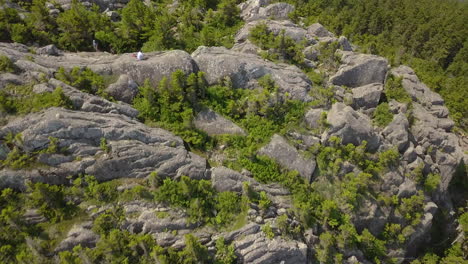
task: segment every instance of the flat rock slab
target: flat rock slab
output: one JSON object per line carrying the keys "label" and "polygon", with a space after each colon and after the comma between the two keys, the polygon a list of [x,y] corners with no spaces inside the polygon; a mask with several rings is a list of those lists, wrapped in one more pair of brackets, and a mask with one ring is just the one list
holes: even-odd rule
{"label": "flat rock slab", "polygon": [[215,112],[209,109],[200,111],[194,119],[193,122],[196,128],[201,130],[205,132],[209,135],[221,135],[225,134],[236,135],[246,135],[245,131],[237,125],[231,121],[227,119]]}
{"label": "flat rock slab", "polygon": [[258,153],[262,155],[265,155],[273,159],[283,166],[291,170],[297,170],[301,176],[310,182],[312,177],[313,172],[315,171],[316,163],[314,159],[306,159],[300,155],[300,153],[292,146],[285,139],[279,135],[275,134],[271,139],[270,143],[260,149]]}

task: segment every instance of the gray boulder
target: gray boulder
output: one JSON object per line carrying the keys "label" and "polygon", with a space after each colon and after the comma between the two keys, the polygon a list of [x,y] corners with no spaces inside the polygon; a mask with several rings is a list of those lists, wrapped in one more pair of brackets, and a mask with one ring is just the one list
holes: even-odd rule
{"label": "gray boulder", "polygon": [[11,73],[4,73],[0,74],[0,90],[1,90],[9,84],[16,85],[22,85],[24,84],[24,80],[20,75],[16,75]]}
{"label": "gray boulder", "polygon": [[325,111],[321,109],[311,109],[306,113],[305,118],[306,124],[307,124],[309,128],[314,129],[320,128],[321,126],[320,121],[322,117],[322,113],[326,112]]}
{"label": "gray boulder", "polygon": [[246,135],[245,131],[237,125],[231,121],[227,119],[215,112],[209,109],[206,109],[199,112],[196,116],[193,121],[195,127],[200,130],[205,131],[209,135],[221,135],[225,134],[236,135]]}
{"label": "gray boulder", "polygon": [[288,19],[288,14],[294,10],[294,6],[286,3],[276,3],[269,5],[268,4],[272,1],[268,0],[249,0],[238,5],[241,11],[240,15],[243,20],[247,22],[262,19],[267,19],[269,18],[275,20],[279,20]]}
{"label": "gray boulder", "polygon": [[389,141],[393,146],[397,146],[398,150],[402,153],[408,148],[409,144],[409,122],[404,114],[400,113],[394,117],[392,122],[386,127],[382,133],[385,139]]}
{"label": "gray boulder", "polygon": [[380,144],[380,139],[374,131],[370,120],[367,116],[356,111],[342,103],[334,103],[327,116],[327,121],[330,125],[330,127],[327,136],[336,136],[342,139],[342,144],[346,144],[351,143],[357,146],[361,144],[364,140],[367,141],[367,148],[371,151],[377,150]]}
{"label": "gray boulder", "polygon": [[324,27],[319,23],[315,23],[311,25],[307,28],[307,30],[308,34],[314,37],[321,38],[330,37],[334,37],[334,34],[330,32]]}
{"label": "gray boulder", "polygon": [[250,41],[250,40],[247,39],[247,40],[241,43],[235,43],[231,49],[232,50],[238,52],[256,55],[259,55],[259,51],[261,51],[261,49]]}
{"label": "gray boulder", "polygon": [[353,51],[353,49],[347,38],[344,36],[340,36],[338,39],[338,43],[340,44],[342,49],[345,51]]}
{"label": "gray boulder", "polygon": [[259,9],[258,18],[263,19],[281,20],[285,20],[289,19],[288,14],[289,16],[289,13],[293,12],[295,8],[291,5],[287,3],[283,3],[282,2],[278,3],[275,3]]}
{"label": "gray boulder", "polygon": [[59,56],[61,52],[60,51],[54,44],[50,44],[52,45],[49,45],[36,49],[36,54],[41,55],[58,56]]}
{"label": "gray boulder", "polygon": [[253,20],[257,17],[259,12],[261,8],[267,5],[272,1],[269,0],[250,0],[243,2],[238,5],[239,8],[241,13],[240,14],[241,18],[245,21],[249,21]]}
{"label": "gray boulder", "polygon": [[232,81],[234,88],[242,88],[251,89],[259,87],[257,79],[269,74],[278,86],[281,93],[287,93],[294,99],[305,101],[310,101],[311,99],[307,92],[311,89],[311,82],[303,72],[295,66],[284,64],[276,64],[272,62],[266,61],[259,57],[254,55],[241,53],[229,50],[223,47],[208,47],[200,46],[192,55],[199,67],[199,70],[205,72],[205,77],[209,85],[219,84],[227,77]]}
{"label": "gray boulder", "polygon": [[34,225],[40,223],[47,222],[47,219],[36,209],[29,209],[24,213],[23,218],[24,222],[29,225]]}
{"label": "gray boulder", "polygon": [[374,84],[370,84],[352,89],[353,99],[353,105],[357,108],[363,108],[365,109],[374,108],[378,105],[383,89],[383,85],[379,83],[372,83]]}
{"label": "gray boulder", "polygon": [[318,49],[315,45],[313,46],[309,46],[305,48],[303,52],[306,59],[313,61],[317,61],[318,59],[319,53]]}
{"label": "gray boulder", "polygon": [[72,228],[68,233],[66,238],[62,241],[60,243],[55,250],[56,253],[63,251],[72,250],[74,247],[79,245],[83,247],[94,248],[100,237],[91,230],[92,222],[87,222],[80,225],[76,225],[72,227]]}
{"label": "gray boulder", "polygon": [[105,91],[116,100],[122,101],[130,104],[138,93],[139,92],[137,83],[127,76],[129,75],[123,74],[121,75],[120,75],[117,81],[109,86]]}
{"label": "gray boulder", "polygon": [[281,165],[291,170],[297,170],[301,176],[310,182],[311,181],[313,172],[315,171],[316,163],[314,159],[306,159],[292,146],[282,137],[279,135],[275,134],[272,138],[269,144],[261,148],[258,152],[259,154],[267,156],[277,161]]}
{"label": "gray boulder", "polygon": [[388,61],[381,57],[373,55],[353,53],[354,52],[342,51],[342,64],[336,74],[330,78],[330,82],[336,85],[344,85],[350,87],[358,87],[373,83],[379,83],[383,84],[387,71],[387,67]]}

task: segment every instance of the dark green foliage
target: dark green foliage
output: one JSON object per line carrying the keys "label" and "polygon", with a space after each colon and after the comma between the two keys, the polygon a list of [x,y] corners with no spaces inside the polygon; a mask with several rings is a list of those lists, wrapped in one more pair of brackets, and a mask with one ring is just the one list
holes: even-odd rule
{"label": "dark green foliage", "polygon": [[403,87],[402,84],[402,78],[400,77],[396,77],[393,75],[389,75],[386,81],[385,86],[385,94],[389,102],[392,99],[402,103],[408,103],[412,102],[412,99]]}
{"label": "dark green foliage", "polygon": [[235,254],[234,249],[234,245],[227,245],[224,239],[224,237],[220,237],[216,242],[216,247],[215,264],[232,264],[236,263],[237,257]]}
{"label": "dark green foliage", "polygon": [[73,51],[84,50],[92,50],[92,41],[94,38],[94,34],[99,31],[106,30],[110,27],[110,21],[107,16],[98,12],[99,8],[95,5],[89,10],[76,0],[73,0],[70,9],[63,12],[57,17],[57,26],[60,33],[58,40],[59,47],[64,49]]}
{"label": "dark green foliage", "polygon": [[14,66],[13,62],[7,57],[3,55],[0,55],[0,73],[3,72],[14,72],[15,67]]}
{"label": "dark green foliage", "polygon": [[210,143],[207,135],[202,132],[195,129],[192,124],[195,109],[199,107],[199,102],[205,93],[206,87],[203,77],[202,71],[197,74],[193,73],[187,76],[180,70],[176,70],[171,76],[170,80],[164,78],[159,84],[157,88],[153,88],[148,80],[140,89],[140,92],[133,102],[134,107],[140,112],[138,117],[150,123],[154,122],[158,125],[173,132],[181,137],[192,146],[203,149]]}
{"label": "dark green foliage", "polygon": [[68,73],[64,68],[60,67],[55,75],[56,78],[76,88],[85,92],[102,96],[106,96],[104,89],[105,89],[104,85],[104,81],[103,77],[95,73],[90,69],[86,67],[85,68],[75,67]]}
{"label": "dark green foliage", "polygon": [[420,223],[423,212],[424,200],[424,195],[422,191],[421,191],[416,195],[414,195],[408,198],[402,198],[400,204],[398,208],[398,212],[412,225],[414,226]]}
{"label": "dark green foliage", "polygon": [[242,209],[241,203],[241,199],[236,193],[228,192],[217,193],[213,188],[210,181],[202,180],[192,180],[184,175],[179,181],[175,181],[168,178],[164,180],[162,184],[154,194],[155,200],[162,202],[166,202],[173,206],[186,208],[189,215],[189,220],[192,222],[212,223],[221,227],[225,226],[233,222]]}
{"label": "dark green foliage", "polygon": [[388,104],[389,103],[382,103],[377,106],[373,115],[373,120],[376,125],[380,127],[386,127],[393,119],[393,115]]}
{"label": "dark green foliage", "polygon": [[120,225],[120,224],[125,218],[123,213],[123,209],[120,207],[116,207],[118,208],[112,208],[101,214],[94,220],[93,227],[93,231],[103,236],[109,235],[110,232],[115,229],[119,229]]}
{"label": "dark green foliage", "polygon": [[10,114],[27,114],[33,112],[37,112],[43,109],[54,107],[62,107],[70,109],[73,109],[73,105],[70,99],[64,94],[62,89],[59,87],[52,92],[48,92],[37,94],[32,92],[32,84],[30,85],[18,86],[8,85],[4,90],[0,91],[0,109]]}
{"label": "dark green foliage", "polygon": [[51,223],[59,222],[65,219],[69,219],[75,215],[78,209],[72,202],[67,201],[63,186],[43,184],[44,183],[36,183],[34,184],[30,184],[29,186],[31,194],[30,201],[32,206],[39,208],[39,210]]}
{"label": "dark green foliage", "polygon": [[424,188],[426,192],[430,193],[434,191],[438,188],[439,185],[441,180],[441,176],[438,174],[437,174],[432,173],[428,174],[424,183]]}
{"label": "dark green foliage", "polygon": [[384,257],[386,254],[385,242],[376,238],[366,229],[365,229],[359,237],[359,244],[364,253],[368,258],[377,262],[376,259],[380,259]]}

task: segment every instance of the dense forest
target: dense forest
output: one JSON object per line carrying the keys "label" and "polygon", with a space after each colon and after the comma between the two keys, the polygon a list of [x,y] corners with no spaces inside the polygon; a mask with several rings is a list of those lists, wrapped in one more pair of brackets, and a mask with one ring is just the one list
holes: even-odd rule
{"label": "dense forest", "polygon": [[[224,166],[235,171],[247,170],[255,181],[270,188],[279,185],[288,191],[292,205],[287,214],[278,215],[273,222],[264,222],[260,230],[268,238],[282,237],[287,241],[302,239],[306,230],[317,230],[313,252],[307,252],[318,263],[347,263],[343,252],[358,251],[372,263],[402,263],[391,254],[397,255],[425,220],[427,200],[435,197],[442,177],[421,165],[403,176],[416,184],[412,196],[389,195],[379,191],[384,182],[383,176],[406,166],[406,156],[395,147],[370,151],[365,140],[360,144],[342,144],[343,138],[332,136],[323,144],[318,141],[299,151],[305,158],[314,157],[317,169],[312,183],[300,176],[298,171],[286,169],[258,151],[276,134],[286,137],[298,148],[305,143],[294,134],[321,136],[331,126],[327,120],[327,111],[321,112],[314,130],[304,124],[304,117],[311,108],[330,108],[337,100],[334,92],[327,84],[328,76],[305,66],[303,45],[282,33],[275,35],[264,23],[251,28],[249,40],[261,49],[260,56],[268,62],[293,64],[310,79],[316,91],[311,101],[305,102],[280,93],[279,86],[269,73],[257,80],[260,89],[236,89],[230,77],[210,86],[203,71],[187,74],[179,69],[155,84],[148,80],[139,86],[128,106],[139,111],[135,119],[150,128],[162,128],[180,137],[184,147],[206,159],[210,167]],[[157,221],[176,221],[182,218],[196,231],[231,232],[247,224],[252,208],[266,216],[274,203],[267,192],[254,190],[251,184],[243,182],[239,192],[216,190],[208,179],[162,177],[154,172],[145,178],[128,178],[99,181],[92,175],[69,176],[65,185],[30,182],[20,191],[9,188],[0,189],[0,263],[238,263],[234,244],[220,236],[210,248],[192,233],[184,234],[184,248],[161,247],[153,235],[127,231],[129,214],[123,208],[133,201],[151,204],[163,204],[171,210],[155,212]],[[98,50],[115,54],[182,49],[191,53],[201,46],[233,46],[236,32],[246,23],[240,17],[239,0],[158,0],[145,2],[133,0],[117,11],[120,19],[113,20],[95,5],[88,7],[75,0],[67,11],[54,2],[58,15],[50,15],[45,0],[13,1],[19,8],[4,0],[0,0],[0,42],[16,42],[28,45],[33,56],[35,46],[54,44],[65,52],[94,51],[93,40],[98,40]],[[292,21],[305,27],[319,21],[337,36],[344,35],[362,52],[386,56],[393,67],[403,64],[410,65],[429,87],[442,95],[459,132],[464,134],[468,129],[468,4],[463,1],[420,0],[285,0],[297,7],[289,16]],[[55,107],[79,111],[65,91],[68,84],[83,93],[117,103],[106,91],[110,76],[102,76],[85,67],[60,68],[49,78],[41,74],[41,82],[49,82],[52,78],[64,84],[48,94],[33,92],[36,83],[21,85],[8,84],[0,92],[0,111],[11,117],[19,117]],[[444,233],[444,219],[451,219],[460,225],[462,234],[468,234],[468,212],[466,208],[466,169],[462,164],[454,177],[455,188],[463,189],[451,216],[445,211],[440,212],[430,231],[432,241],[403,263],[421,264],[444,263],[466,263],[467,238],[452,243],[454,238]],[[8,133],[0,143],[10,150],[0,162],[0,170],[22,171],[49,168],[40,162],[42,156],[71,156],[72,149],[61,147],[66,140],[51,137],[37,150],[31,151],[25,148],[23,134]],[[389,108],[392,100],[411,109],[403,115],[413,124],[413,100],[402,86],[401,78],[389,75],[382,87],[386,99],[379,102],[370,116],[372,125],[381,131],[398,116]],[[383,208],[390,208],[396,220],[385,222],[382,232],[373,235],[367,228],[359,231],[352,216],[358,212],[366,199]],[[245,135],[209,135],[193,125],[194,117],[204,109],[210,109],[245,129]],[[101,237],[94,247],[75,246],[72,250],[57,250],[73,225],[90,221],[89,230]],[[334,43],[319,45],[317,62],[323,69],[336,71],[341,61],[335,54],[340,44]],[[100,136],[94,160],[113,155],[114,142]],[[0,55],[0,72],[15,73],[20,71],[9,58]],[[47,220],[32,225],[23,216],[33,208]],[[429,157],[445,151],[431,145],[423,151]],[[75,156],[70,162],[82,162],[83,156]],[[175,237],[179,230],[164,230]],[[209,158],[223,156],[221,162]],[[178,143],[172,142],[163,147],[173,147]],[[343,173],[345,166],[355,168]]]}

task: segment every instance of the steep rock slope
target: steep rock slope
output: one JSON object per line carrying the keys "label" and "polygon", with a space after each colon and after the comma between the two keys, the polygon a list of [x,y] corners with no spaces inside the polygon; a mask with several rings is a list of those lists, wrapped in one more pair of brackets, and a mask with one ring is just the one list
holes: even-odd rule
{"label": "steep rock slope", "polygon": [[[435,241],[431,229],[438,214],[448,211],[445,230],[449,236],[454,231],[453,206],[448,189],[454,174],[467,158],[457,136],[451,132],[454,125],[441,97],[419,81],[413,70],[405,66],[390,69],[386,58],[354,52],[346,39],[336,37],[320,25],[315,24],[306,29],[287,20],[287,15],[294,7],[284,3],[271,4],[267,1],[250,0],[240,5],[241,15],[247,23],[236,35],[237,49],[230,50],[223,47],[200,47],[190,55],[183,51],[157,52],[146,54],[147,60],[137,61],[129,54],[47,52],[43,54],[29,54],[26,45],[0,43],[0,52],[10,58],[20,71],[0,74],[0,90],[8,84],[22,84],[37,80],[36,93],[47,93],[61,87],[75,109],[52,108],[7,120],[7,124],[0,128],[1,150],[7,155],[14,150],[5,142],[9,134],[21,135],[17,148],[32,157],[35,166],[19,170],[3,167],[0,171],[0,188],[11,187],[24,190],[28,181],[52,184],[69,184],[69,176],[92,175],[99,181],[118,179],[150,179],[153,172],[163,178],[180,179],[183,175],[197,180],[208,179],[215,191],[222,192],[230,191],[240,196],[253,192],[259,193],[264,204],[249,202],[246,207],[246,223],[231,230],[216,230],[200,221],[191,221],[188,209],[174,208],[166,203],[140,200],[121,202],[124,218],[119,228],[134,234],[149,234],[161,247],[186,248],[185,234],[193,233],[213,254],[216,242],[221,237],[233,246],[240,263],[317,263],[326,259],[326,235],[334,234],[347,235],[342,227],[350,225],[361,235],[367,231],[373,236],[381,238],[390,224],[399,225],[405,237],[402,242],[389,242],[386,254],[400,263],[419,254],[419,249]],[[261,89],[257,79],[267,75],[278,85],[280,94],[286,98],[306,102],[313,101],[323,88],[333,91],[332,100],[307,105],[304,124],[299,128],[292,128],[281,136],[275,134],[257,153],[274,159],[284,171],[295,170],[313,186],[312,190],[334,202],[334,206],[326,203],[320,204],[321,214],[326,215],[324,223],[316,222],[306,229],[302,222],[304,217],[292,201],[293,192],[278,184],[260,182],[245,168],[241,173],[222,166],[209,167],[210,161],[186,148],[182,139],[163,129],[150,127],[137,120],[138,111],[126,103],[114,102],[86,93],[53,78],[59,68],[88,67],[100,74],[120,77],[114,85],[126,85],[131,81],[141,86],[147,79],[156,84],[177,69],[187,74],[203,70],[208,85],[222,84],[227,78],[236,89]],[[277,35],[282,31],[297,42],[306,40],[305,56],[316,61],[316,71],[328,76],[322,88],[313,83],[303,69],[311,70],[312,63],[305,67],[267,61],[254,53],[260,49],[248,41],[250,29],[260,23],[267,23],[269,29]],[[245,128],[210,110],[203,110],[194,120],[195,126],[211,135],[236,133],[240,137],[248,136]],[[94,248],[100,239],[91,229],[89,221],[73,227],[55,249],[55,253],[72,249],[77,245]],[[350,263],[373,263],[367,248],[350,243],[336,247],[334,252]],[[331,72],[319,60],[318,44],[338,42],[341,50],[335,54],[341,57],[339,68]],[[390,74],[402,78],[401,86],[410,97],[410,101],[399,102],[391,97],[387,86]],[[389,122],[379,126],[375,121],[378,110],[383,104],[388,105]],[[94,221],[108,209],[109,204],[86,208],[86,213]],[[433,190],[426,191],[428,175],[440,175],[440,181]],[[49,153],[42,151],[53,145],[51,137],[58,140],[59,153]],[[347,187],[363,190],[351,201]],[[27,218],[40,222],[46,221],[32,211]],[[123,97],[128,104],[137,93]],[[347,151],[365,160],[344,156]],[[336,231],[336,218],[345,223]],[[123,193],[129,186],[123,185],[118,187]],[[31,55],[33,61],[23,59]]]}

